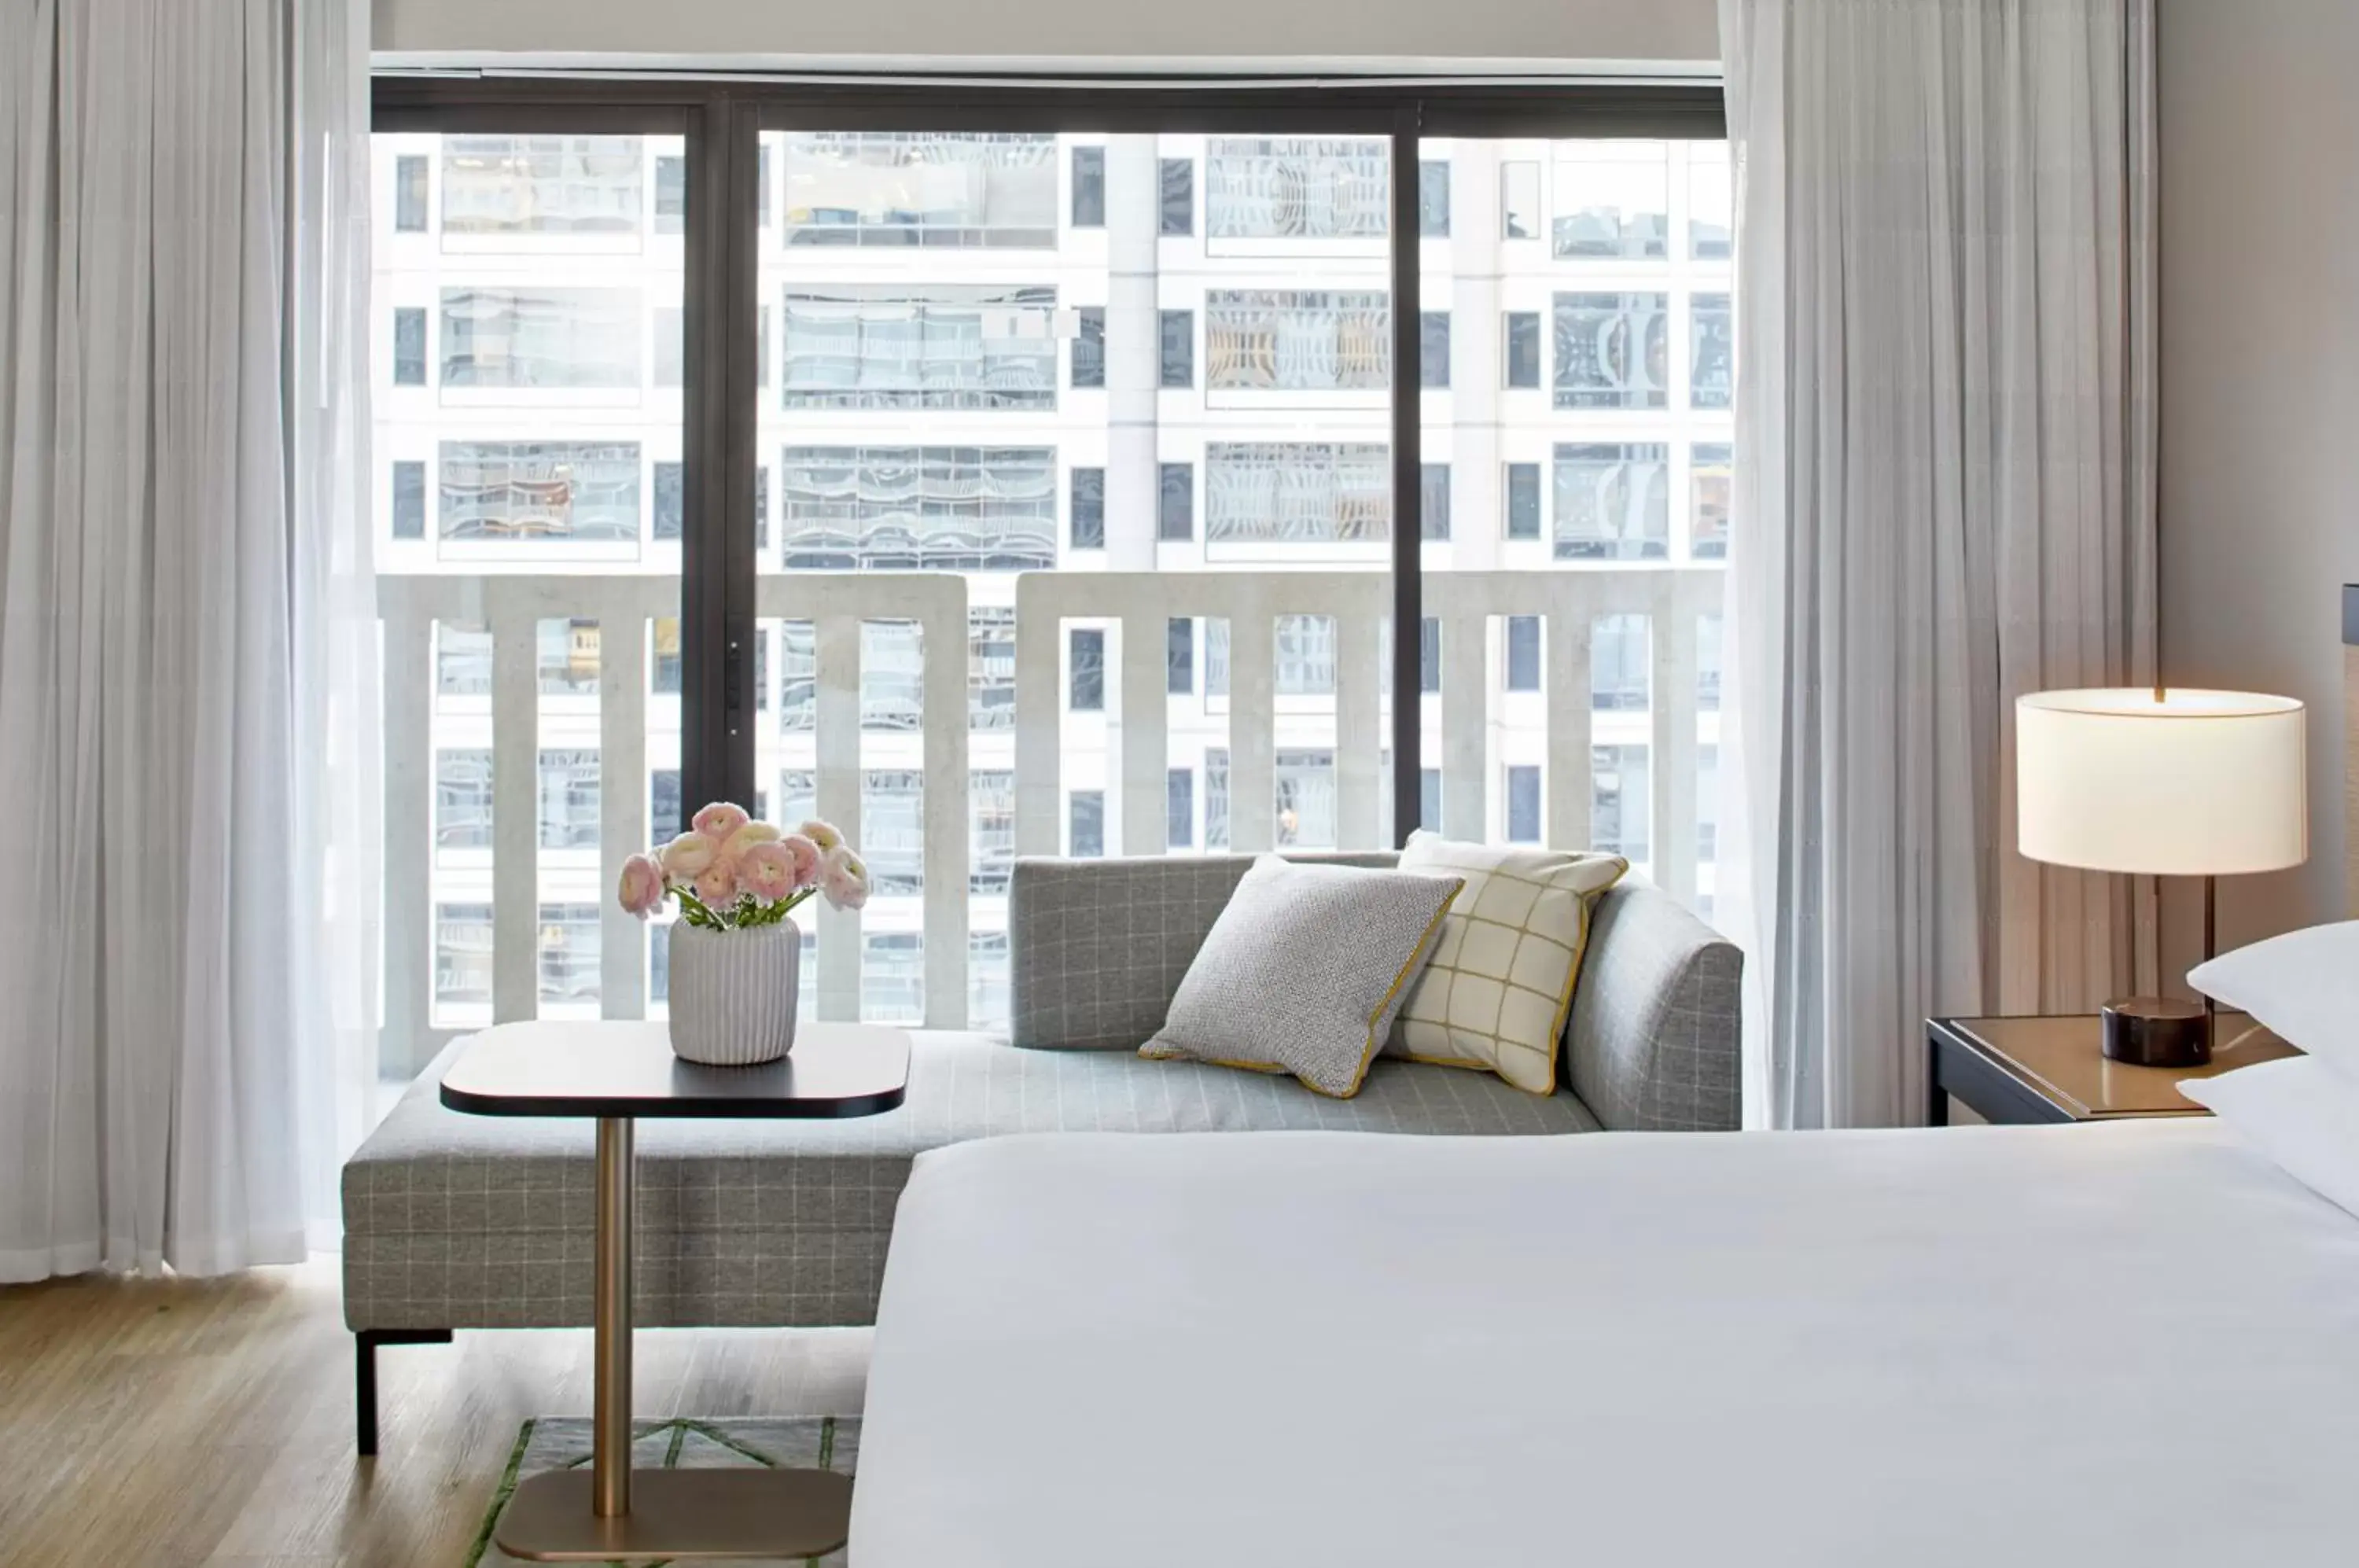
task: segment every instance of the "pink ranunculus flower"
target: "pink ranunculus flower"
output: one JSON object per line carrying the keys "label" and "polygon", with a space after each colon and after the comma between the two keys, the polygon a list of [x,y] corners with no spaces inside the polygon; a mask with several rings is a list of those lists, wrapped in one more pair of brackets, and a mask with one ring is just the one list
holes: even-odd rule
{"label": "pink ranunculus flower", "polygon": [[838,909],[857,910],[864,907],[869,894],[869,877],[864,863],[846,846],[840,844],[826,854],[821,869],[821,888],[829,903]]}
{"label": "pink ranunculus flower", "polygon": [[658,858],[666,876],[674,882],[691,882],[705,872],[718,856],[720,846],[716,841],[699,833],[691,832],[679,835],[663,847]]}
{"label": "pink ranunculus flower", "polygon": [[842,846],[844,843],[843,835],[832,825],[823,821],[814,819],[802,823],[799,831],[802,836],[811,841],[823,855]]}
{"label": "pink ranunculus flower", "polygon": [[780,830],[768,822],[750,819],[739,827],[723,844],[723,855],[728,857],[742,857],[746,851],[759,844],[776,842],[782,837]]}
{"label": "pink ranunculus flower", "polygon": [[819,847],[809,838],[799,833],[789,833],[778,842],[792,858],[794,868],[794,887],[799,889],[815,886],[819,883],[823,855]]}
{"label": "pink ranunculus flower", "polygon": [[633,854],[624,863],[619,878],[618,901],[625,911],[643,920],[663,902],[668,891],[664,874],[652,856],[643,854]]}
{"label": "pink ranunculus flower", "polygon": [[694,879],[693,887],[699,899],[718,914],[735,904],[738,889],[739,869],[736,862],[727,857],[717,857]]}
{"label": "pink ranunculus flower", "polygon": [[696,812],[691,821],[693,830],[718,844],[724,844],[750,821],[749,813],[734,802],[717,801],[707,805]]}
{"label": "pink ranunculus flower", "polygon": [[737,889],[766,904],[789,897],[796,887],[794,857],[782,843],[762,842],[749,846],[738,860]]}

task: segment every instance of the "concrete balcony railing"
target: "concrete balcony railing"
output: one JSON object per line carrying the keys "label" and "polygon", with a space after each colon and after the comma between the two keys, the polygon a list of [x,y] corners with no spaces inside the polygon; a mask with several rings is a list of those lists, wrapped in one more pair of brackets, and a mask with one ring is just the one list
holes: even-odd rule
{"label": "concrete balcony railing", "polygon": [[[679,581],[669,574],[385,575],[378,584],[385,640],[386,1016],[384,1061],[419,1065],[457,1029],[435,1018],[436,623],[476,625],[489,631],[491,1018],[502,1021],[536,1016],[540,990],[540,622],[596,621],[599,636],[594,729],[598,757],[599,1010],[608,1018],[645,1017],[648,997],[643,931],[608,895],[622,860],[648,838],[649,711],[652,622],[678,614]],[[1014,760],[1016,854],[1056,855],[1062,847],[1067,732],[1066,622],[1106,626],[1103,727],[1108,854],[1164,854],[1169,746],[1166,626],[1178,616],[1228,621],[1229,846],[1254,853],[1277,843],[1276,756],[1278,720],[1302,703],[1276,691],[1276,626],[1282,615],[1332,616],[1336,638],[1332,721],[1338,847],[1374,848],[1383,843],[1386,695],[1381,654],[1393,589],[1386,572],[1028,572],[1016,577]],[[1697,891],[1698,624],[1720,605],[1721,572],[1712,567],[1619,567],[1562,572],[1428,572],[1422,610],[1440,626],[1440,831],[1462,839],[1485,836],[1495,708],[1486,649],[1491,617],[1534,616],[1544,622],[1544,815],[1548,842],[1568,847],[1590,844],[1593,626],[1604,615],[1650,616],[1651,868],[1655,879],[1683,898]],[[916,621],[921,638],[924,1024],[952,1029],[967,1025],[970,882],[969,579],[953,573],[798,573],[762,578],[756,613],[814,628],[816,811],[858,837],[862,799],[862,623]],[[859,1014],[862,917],[821,909],[817,916],[818,1016],[846,1019]]]}

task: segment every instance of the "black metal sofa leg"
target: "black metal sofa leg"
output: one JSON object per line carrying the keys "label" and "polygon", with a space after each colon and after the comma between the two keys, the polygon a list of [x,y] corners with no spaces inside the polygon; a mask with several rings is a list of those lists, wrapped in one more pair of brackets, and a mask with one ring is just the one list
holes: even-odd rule
{"label": "black metal sofa leg", "polygon": [[453,1332],[447,1329],[356,1330],[355,1338],[356,1453],[363,1456],[375,1456],[378,1449],[377,1396],[375,1351],[382,1345],[450,1344]]}

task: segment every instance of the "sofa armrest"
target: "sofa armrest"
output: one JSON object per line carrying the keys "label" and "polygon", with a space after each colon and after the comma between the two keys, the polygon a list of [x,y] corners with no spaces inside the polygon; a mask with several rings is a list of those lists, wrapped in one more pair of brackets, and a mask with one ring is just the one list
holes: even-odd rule
{"label": "sofa armrest", "polygon": [[1566,1040],[1566,1066],[1571,1087],[1604,1127],[1614,1129],[1730,1130],[1741,1126],[1741,952],[1654,885],[1631,877],[1603,896],[1595,912]]}

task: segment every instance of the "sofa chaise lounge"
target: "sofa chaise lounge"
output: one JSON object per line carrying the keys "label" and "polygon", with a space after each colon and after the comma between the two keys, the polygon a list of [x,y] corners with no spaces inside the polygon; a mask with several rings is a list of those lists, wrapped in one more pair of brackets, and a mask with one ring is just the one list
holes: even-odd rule
{"label": "sofa chaise lounge", "polygon": [[[1136,1056],[1135,1048],[1160,1027],[1178,984],[1252,857],[1017,861],[1009,897],[1013,1025],[1008,1034],[914,1030],[907,1103],[892,1113],[855,1121],[654,1121],[640,1127],[634,1285],[639,1326],[818,1326],[872,1323],[897,1202],[918,1153],[954,1142],[1016,1132],[1330,1129],[1442,1135],[1563,1134],[1607,1129],[1714,1130],[1739,1125],[1739,952],[1657,887],[1631,877],[1601,899],[1563,1042],[1557,1093],[1538,1097],[1470,1070],[1381,1061],[1355,1098],[1324,1099],[1287,1078]],[[375,1352],[379,1345],[446,1342],[453,1329],[587,1326],[592,1318],[593,1129],[588,1121],[473,1118],[443,1108],[437,1089],[456,1041],[431,1062],[343,1169],[343,1301],[355,1343],[359,1452],[376,1452]],[[1388,854],[1322,857],[1388,866]]]}

